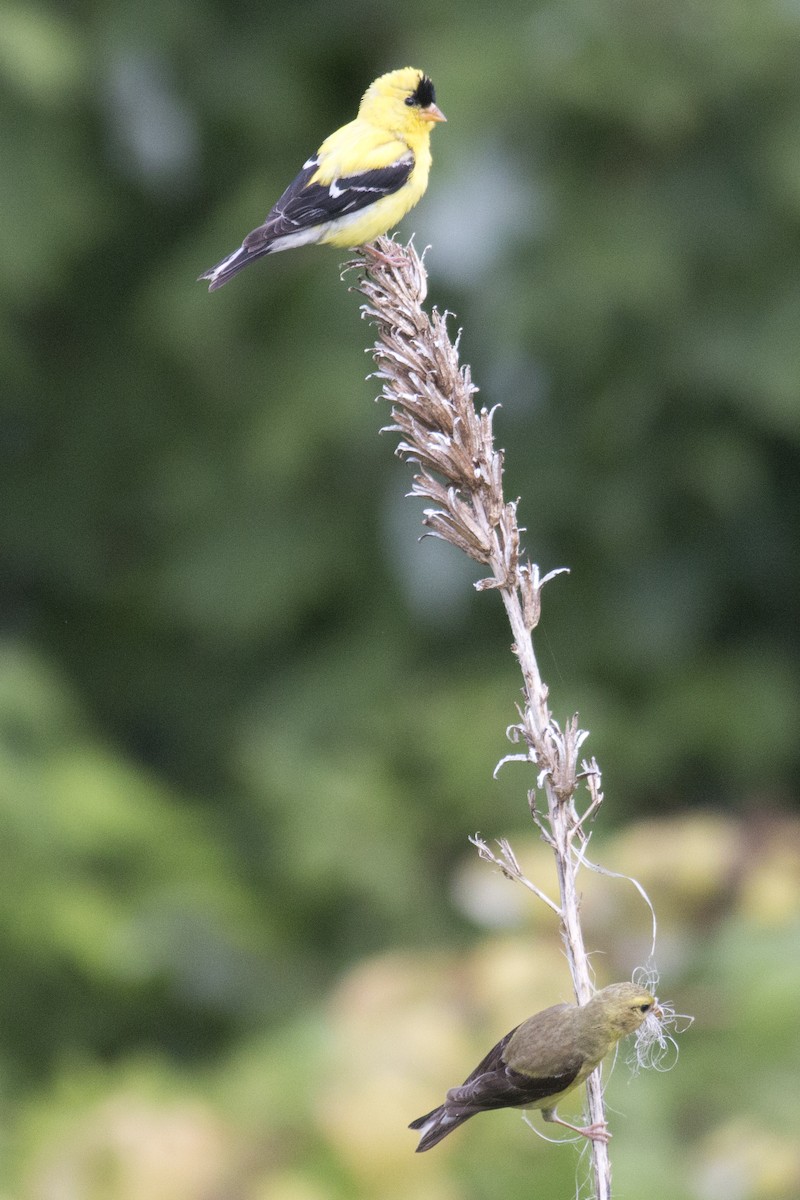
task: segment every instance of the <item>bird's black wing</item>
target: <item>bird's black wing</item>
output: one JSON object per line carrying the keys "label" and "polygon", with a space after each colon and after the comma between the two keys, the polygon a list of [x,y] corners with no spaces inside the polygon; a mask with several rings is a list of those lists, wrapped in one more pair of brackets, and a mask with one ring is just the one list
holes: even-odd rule
{"label": "bird's black wing", "polygon": [[468,1108],[474,1111],[499,1108],[535,1106],[539,1101],[559,1094],[569,1088],[579,1073],[579,1066],[547,1077],[530,1077],[507,1066],[503,1066],[494,1071],[485,1073],[458,1088],[451,1089],[447,1094],[447,1108]]}
{"label": "bird's black wing", "polygon": [[444,1104],[413,1121],[409,1127],[422,1132],[416,1151],[422,1152],[430,1149],[464,1122],[480,1112],[499,1108],[538,1106],[540,1101],[555,1097],[568,1089],[578,1076],[583,1064],[582,1056],[576,1055],[566,1063],[563,1071],[549,1076],[528,1076],[508,1066],[504,1056],[506,1049],[517,1029],[513,1029],[496,1044],[461,1085],[448,1091]]}
{"label": "bird's black wing", "polygon": [[274,205],[264,224],[251,232],[245,239],[243,245],[247,250],[256,250],[264,244],[297,232],[355,212],[400,189],[408,180],[414,165],[414,156],[410,152],[388,166],[337,178],[327,185],[310,182],[318,167],[317,157],[309,159],[293,182]]}
{"label": "bird's black wing", "polygon": [[578,1075],[584,1061],[578,1054],[566,1064],[564,1070],[556,1074],[537,1076],[529,1076],[513,1069],[505,1061],[504,1052],[516,1029],[513,1029],[496,1044],[461,1085],[447,1092],[447,1107],[466,1107],[475,1110],[532,1105],[538,1101],[558,1094],[570,1087]]}

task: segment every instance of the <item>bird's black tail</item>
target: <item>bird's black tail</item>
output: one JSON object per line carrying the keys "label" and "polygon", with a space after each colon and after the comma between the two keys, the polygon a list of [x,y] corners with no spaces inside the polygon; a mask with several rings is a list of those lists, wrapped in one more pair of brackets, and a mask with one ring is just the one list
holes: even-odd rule
{"label": "bird's black tail", "polygon": [[250,264],[271,251],[273,247],[271,242],[256,249],[248,249],[245,243],[233,253],[199,276],[198,280],[209,280],[209,291],[217,290],[230,280],[237,273]]}
{"label": "bird's black tail", "polygon": [[430,1149],[470,1117],[474,1115],[476,1110],[459,1111],[451,1109],[446,1105],[442,1105],[437,1108],[413,1121],[408,1128],[421,1131],[420,1140],[416,1148],[416,1152],[423,1152]]}

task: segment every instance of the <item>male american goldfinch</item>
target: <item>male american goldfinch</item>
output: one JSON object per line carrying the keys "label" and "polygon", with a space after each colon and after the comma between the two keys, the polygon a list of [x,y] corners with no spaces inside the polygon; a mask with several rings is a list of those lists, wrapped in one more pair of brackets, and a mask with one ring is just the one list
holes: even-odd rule
{"label": "male american goldfinch", "polygon": [[427,1151],[465,1121],[480,1112],[508,1107],[541,1110],[544,1118],[590,1138],[606,1140],[609,1135],[604,1125],[580,1128],[558,1118],[555,1108],[563,1097],[580,1085],[622,1037],[635,1032],[651,1012],[660,1015],[655,998],[634,984],[623,982],[601,989],[586,1005],[558,1004],[532,1016],[502,1038],[461,1085],[448,1091],[444,1104],[412,1122],[410,1128],[422,1131],[417,1151]]}
{"label": "male american goldfinch", "polygon": [[429,140],[433,123],[447,120],[435,102],[434,84],[422,71],[410,67],[387,73],[373,82],[364,94],[356,118],[330,135],[305,163],[297,177],[278,200],[262,225],[249,233],[239,249],[199,277],[209,280],[209,291],[219,288],[241,269],[261,256],[301,245],[321,243],[350,248],[368,243],[394,226],[420,200],[427,186],[431,160]]}

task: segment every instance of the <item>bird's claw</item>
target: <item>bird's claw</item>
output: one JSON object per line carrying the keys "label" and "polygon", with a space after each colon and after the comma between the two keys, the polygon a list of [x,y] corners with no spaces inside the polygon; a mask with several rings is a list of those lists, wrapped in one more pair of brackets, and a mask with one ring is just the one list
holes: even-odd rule
{"label": "bird's claw", "polygon": [[604,1122],[598,1122],[591,1125],[577,1130],[592,1141],[598,1141],[607,1144],[613,1135]]}
{"label": "bird's claw", "polygon": [[361,246],[361,250],[365,257],[369,257],[387,267],[392,267],[396,268],[401,266],[405,260],[402,254],[392,255],[386,255],[373,243],[366,243]]}
{"label": "bird's claw", "polygon": [[578,1126],[559,1118],[552,1109],[543,1112],[544,1119],[559,1125],[591,1140],[606,1143],[610,1140],[612,1135],[605,1122],[597,1122],[585,1127]]}

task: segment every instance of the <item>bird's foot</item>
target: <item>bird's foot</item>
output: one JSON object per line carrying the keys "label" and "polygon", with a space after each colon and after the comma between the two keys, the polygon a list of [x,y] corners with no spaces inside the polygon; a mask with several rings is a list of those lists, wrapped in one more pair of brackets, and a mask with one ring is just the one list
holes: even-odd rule
{"label": "bird's foot", "polygon": [[545,1110],[542,1114],[546,1121],[557,1124],[593,1141],[608,1143],[612,1135],[605,1122],[597,1122],[585,1127],[578,1127],[558,1117],[554,1110]]}
{"label": "bird's foot", "polygon": [[607,1144],[613,1135],[604,1122],[597,1122],[578,1131],[591,1140],[601,1142]]}
{"label": "bird's foot", "polygon": [[373,243],[364,243],[361,248],[363,254],[367,257],[371,258],[385,266],[396,267],[400,267],[404,261],[403,255],[386,255]]}
{"label": "bird's foot", "polygon": [[612,1136],[610,1131],[604,1122],[600,1122],[584,1127],[579,1127],[568,1123],[558,1119],[556,1123],[560,1124],[593,1141],[598,1141],[607,1144]]}

